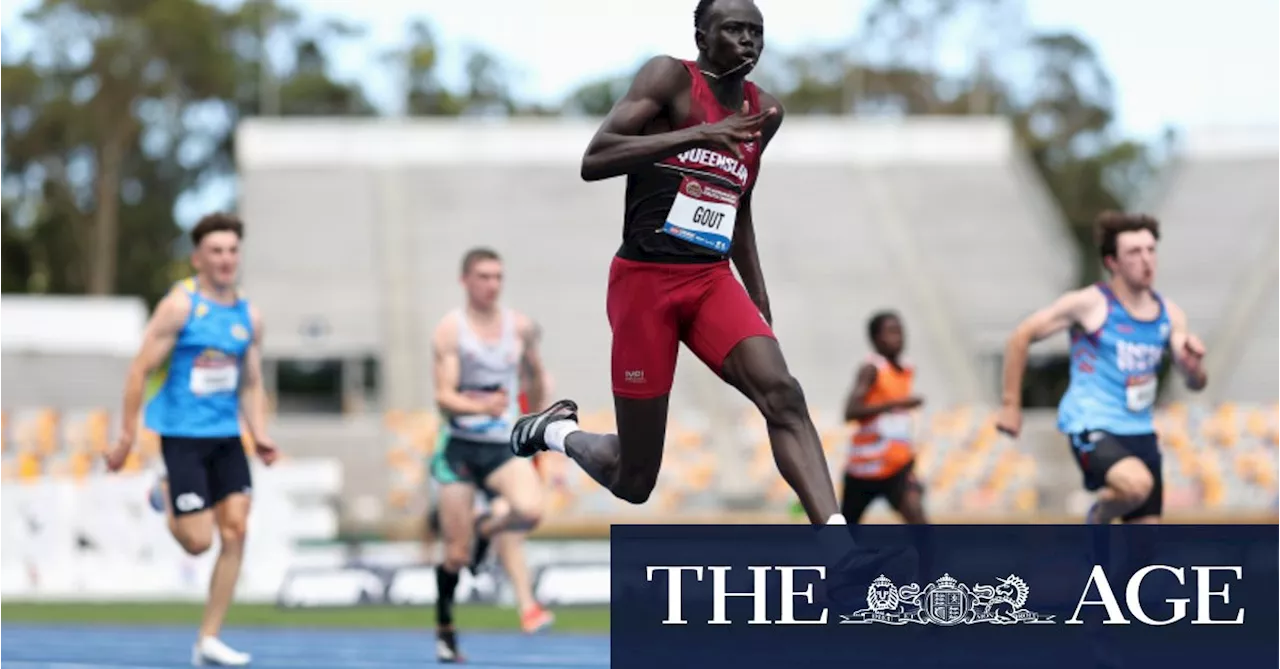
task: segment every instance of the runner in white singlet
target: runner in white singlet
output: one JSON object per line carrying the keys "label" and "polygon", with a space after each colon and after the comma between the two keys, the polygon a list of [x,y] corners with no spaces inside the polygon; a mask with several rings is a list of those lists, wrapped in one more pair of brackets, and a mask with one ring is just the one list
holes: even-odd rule
{"label": "runner in white singlet", "polygon": [[[541,364],[533,323],[521,313],[499,307],[504,268],[496,251],[475,248],[464,256],[461,279],[467,294],[467,305],[443,317],[434,334],[435,395],[447,433],[433,459],[431,473],[438,486],[439,519],[445,546],[443,563],[437,569],[438,592],[437,609],[438,640],[437,655],[441,662],[460,661],[452,610],[459,570],[473,562],[473,539],[510,531],[524,533],[536,526],[543,511],[543,491],[539,477],[528,459],[515,458],[508,447],[512,426],[521,413],[517,400],[521,387],[521,366],[533,370],[534,382],[527,388],[531,405],[542,406]],[[499,553],[519,603],[522,628],[531,633],[552,624],[554,618],[534,600],[530,576],[523,552],[523,542],[506,539]],[[476,490],[480,489],[493,497],[487,514],[476,516]]]}

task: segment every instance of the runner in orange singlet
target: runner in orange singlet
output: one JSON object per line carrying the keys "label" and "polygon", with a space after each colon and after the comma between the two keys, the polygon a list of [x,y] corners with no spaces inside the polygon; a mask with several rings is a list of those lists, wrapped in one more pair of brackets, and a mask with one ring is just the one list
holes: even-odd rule
{"label": "runner in orange singlet", "polygon": [[851,444],[845,471],[842,512],[850,523],[857,524],[869,505],[877,498],[883,496],[908,524],[926,524],[922,503],[922,489],[913,473],[914,460],[912,418],[908,412],[921,406],[924,400],[912,394],[914,368],[903,360],[904,332],[901,320],[894,312],[881,312],[874,315],[868,325],[868,334],[875,351],[860,368],[846,405],[845,419],[859,423]]}

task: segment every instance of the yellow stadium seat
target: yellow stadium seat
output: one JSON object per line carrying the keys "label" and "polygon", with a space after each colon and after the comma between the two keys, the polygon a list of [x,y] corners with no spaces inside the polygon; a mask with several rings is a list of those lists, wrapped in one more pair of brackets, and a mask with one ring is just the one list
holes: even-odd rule
{"label": "yellow stadium seat", "polygon": [[784,503],[794,498],[794,493],[784,480],[779,476],[775,476],[770,484],[766,495],[766,499],[774,503]]}
{"label": "yellow stadium seat", "polygon": [[136,473],[142,471],[143,459],[142,455],[135,449],[129,455],[126,459],[121,471],[125,473]]}
{"label": "yellow stadium seat", "polygon": [[439,417],[437,413],[432,411],[417,411],[410,418],[410,437],[420,452],[425,452],[433,447],[434,440],[439,429]]}
{"label": "yellow stadium seat", "polygon": [[53,409],[46,408],[41,410],[36,420],[35,445],[41,455],[49,455],[59,450],[59,439],[60,413]]}
{"label": "yellow stadium seat", "polygon": [[392,447],[386,454],[387,461],[390,466],[395,469],[400,469],[409,466],[416,458],[412,455],[403,447]]}
{"label": "yellow stadium seat", "polygon": [[678,491],[667,489],[657,491],[655,502],[655,511],[661,514],[665,515],[677,512],[681,509],[683,498]]}
{"label": "yellow stadium seat", "polygon": [[20,480],[29,481],[37,479],[41,477],[43,473],[43,464],[39,455],[29,451],[21,452],[17,457],[17,475]]}
{"label": "yellow stadium seat", "polygon": [[824,454],[829,458],[835,456],[846,442],[842,437],[843,435],[838,431],[829,429],[821,434],[821,441]]}
{"label": "yellow stadium seat", "polygon": [[1220,508],[1225,498],[1225,487],[1220,481],[1213,479],[1205,479],[1202,502],[1205,507],[1213,509]]}
{"label": "yellow stadium seat", "polygon": [[775,465],[772,456],[768,441],[758,442],[751,447],[750,451],[752,459],[749,465],[749,474],[753,479],[762,477],[775,469]]}
{"label": "yellow stadium seat", "polygon": [[709,490],[715,481],[716,468],[711,462],[704,460],[693,465],[689,468],[686,479],[691,490],[695,492],[703,492]]}
{"label": "yellow stadium seat", "polygon": [[[158,456],[160,452],[160,438],[158,434],[148,430],[143,430],[139,435],[137,444],[141,453],[150,457]],[[250,446],[246,443],[246,447]]]}
{"label": "yellow stadium seat", "polygon": [[419,466],[417,467],[407,467],[399,471],[398,474],[401,478],[402,483],[406,486],[412,489],[417,489],[424,485],[425,479],[424,467]]}
{"label": "yellow stadium seat", "polygon": [[399,488],[391,488],[387,494],[387,503],[388,507],[396,511],[403,512],[408,510],[412,499],[410,493],[406,490]]}
{"label": "yellow stadium seat", "polygon": [[389,409],[384,412],[383,417],[384,425],[389,429],[395,431],[402,429],[407,421],[407,415],[405,411],[398,409]]}
{"label": "yellow stadium seat", "polygon": [[83,451],[73,454],[69,457],[68,466],[68,474],[74,479],[78,481],[83,481],[92,473],[94,457],[89,453]]}
{"label": "yellow stadium seat", "polygon": [[1019,490],[1014,496],[1014,507],[1020,513],[1033,513],[1038,507],[1038,494],[1034,488],[1028,487]]}
{"label": "yellow stadium seat", "polygon": [[1264,438],[1269,428],[1266,417],[1260,409],[1255,409],[1248,414],[1246,421],[1246,432],[1249,436],[1257,438]]}
{"label": "yellow stadium seat", "polygon": [[616,429],[616,424],[614,415],[611,411],[604,410],[581,414],[579,424],[582,429],[589,432],[602,433],[613,433]]}

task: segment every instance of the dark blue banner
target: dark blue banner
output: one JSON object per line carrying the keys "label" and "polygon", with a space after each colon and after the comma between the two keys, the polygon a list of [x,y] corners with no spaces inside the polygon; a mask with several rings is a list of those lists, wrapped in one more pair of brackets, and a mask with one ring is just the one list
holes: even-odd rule
{"label": "dark blue banner", "polygon": [[1008,669],[1237,669],[1280,666],[1280,535],[1276,526],[869,526],[817,530],[803,526],[614,526],[612,530],[612,666],[616,669],[695,667],[702,669],[789,669],[796,667]]}

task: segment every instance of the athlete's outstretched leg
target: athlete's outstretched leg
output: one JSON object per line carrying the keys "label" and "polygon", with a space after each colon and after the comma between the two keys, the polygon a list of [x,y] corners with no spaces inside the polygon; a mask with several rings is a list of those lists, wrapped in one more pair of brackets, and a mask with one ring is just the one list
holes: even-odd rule
{"label": "athlete's outstretched leg", "polygon": [[615,396],[615,411],[618,434],[587,433],[577,426],[576,404],[567,400],[557,402],[542,412],[522,417],[515,426],[512,438],[512,449],[518,456],[529,457],[543,448],[562,452],[577,462],[587,474],[619,498],[634,504],[644,504],[655,486],[662,459],[666,428],[668,396],[664,395],[655,398],[635,399]]}
{"label": "athlete's outstretched leg", "polygon": [[522,457],[530,457],[543,448],[568,454],[590,476],[620,499],[639,505],[647,501],[656,482],[662,458],[666,428],[668,401],[677,358],[681,325],[682,294],[688,298],[687,268],[615,258],[610,267],[606,308],[612,332],[611,367],[617,434],[596,434],[580,431],[577,422],[577,404],[563,399],[542,412],[521,418],[514,427],[511,450]]}
{"label": "athlete's outstretched leg", "polygon": [[840,510],[818,433],[810,417],[804,395],[799,383],[789,372],[777,341],[769,337],[757,336],[745,339],[736,345],[725,360],[722,369],[722,376],[756,405],[765,418],[773,454],[781,475],[796,493],[811,522],[818,525],[827,524]]}
{"label": "athlete's outstretched leg", "polygon": [[525,633],[532,634],[544,630],[554,624],[555,616],[540,605],[535,597],[530,573],[524,550],[527,534],[520,531],[509,531],[497,534],[494,538],[495,549],[511,583],[517,602],[521,626]]}
{"label": "athlete's outstretched leg", "polygon": [[244,546],[250,502],[249,494],[234,494],[228,496],[216,505],[214,511],[221,544],[210,581],[209,596],[200,629],[200,639],[217,638],[223,621],[232,601],[243,560]]}
{"label": "athlete's outstretched leg", "polygon": [[467,565],[470,558],[474,527],[475,487],[467,482],[457,481],[440,485],[438,500],[441,528],[444,540],[444,554],[442,562],[436,567],[437,589],[436,615],[437,629],[437,661],[450,663],[466,661],[459,649],[453,616],[454,599],[462,568]]}

